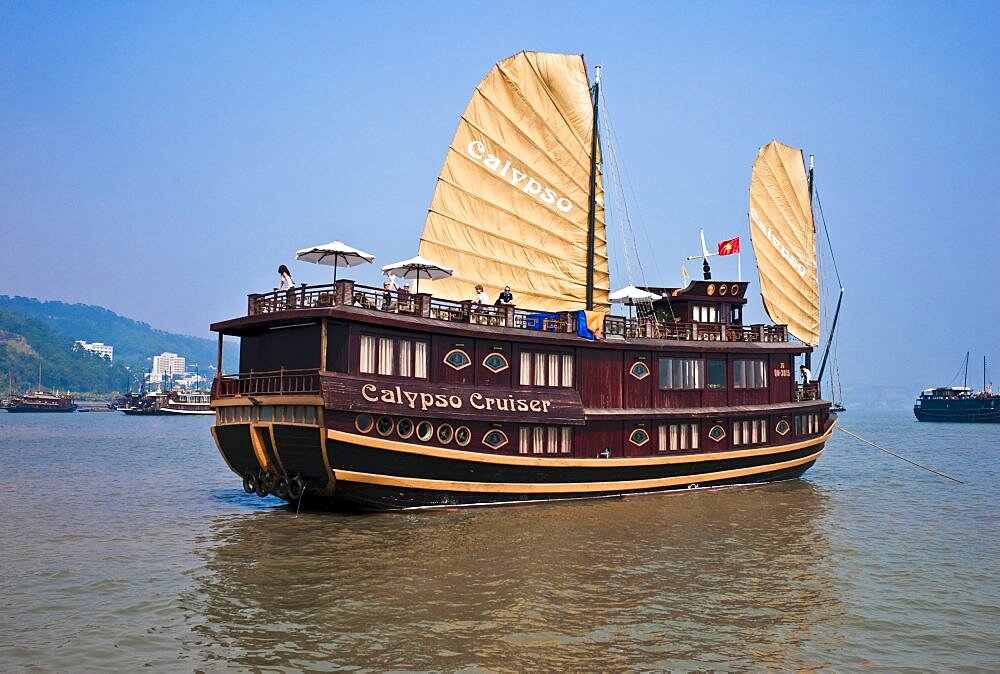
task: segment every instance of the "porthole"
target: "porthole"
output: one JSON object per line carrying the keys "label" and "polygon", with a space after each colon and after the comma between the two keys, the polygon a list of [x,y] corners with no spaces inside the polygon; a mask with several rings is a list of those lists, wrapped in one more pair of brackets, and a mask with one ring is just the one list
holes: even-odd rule
{"label": "porthole", "polygon": [[495,373],[498,373],[509,368],[509,363],[504,355],[500,353],[492,353],[483,360],[483,366],[487,369]]}
{"label": "porthole", "polygon": [[629,370],[629,374],[638,380],[642,380],[650,375],[650,370],[647,364],[641,361],[634,362]]}
{"label": "porthole", "polygon": [[636,446],[641,446],[649,441],[650,437],[647,431],[641,428],[634,429],[629,437],[629,441]]}
{"label": "porthole", "polygon": [[371,431],[374,424],[374,421],[371,415],[367,414],[360,414],[356,416],[355,423],[356,429],[361,433],[367,433]]}
{"label": "porthole", "polygon": [[483,444],[495,450],[502,447],[508,443],[508,439],[505,433],[501,430],[493,429],[486,433],[483,439]]}
{"label": "porthole", "polygon": [[398,436],[403,439],[406,439],[412,436],[414,431],[414,424],[409,418],[401,418],[396,425],[396,431]]}
{"label": "porthole", "polygon": [[790,425],[786,419],[780,419],[777,423],[775,427],[775,432],[783,436],[787,434],[790,429]]}
{"label": "porthole", "polygon": [[380,416],[377,420],[376,425],[376,429],[380,435],[387,436],[392,433],[394,425],[393,420],[387,416]]}
{"label": "porthole", "polygon": [[416,426],[416,435],[419,440],[425,442],[431,439],[434,434],[434,428],[431,422],[425,420],[419,422]]}
{"label": "porthole", "polygon": [[726,437],[726,433],[724,428],[721,425],[717,424],[710,429],[708,436],[709,438],[718,443]]}
{"label": "porthole", "polygon": [[450,424],[444,423],[438,427],[436,437],[440,444],[449,444],[453,438],[454,432],[452,427]]}
{"label": "porthole", "polygon": [[454,370],[460,370],[471,365],[471,360],[467,354],[461,349],[453,349],[445,355],[443,362]]}
{"label": "porthole", "polygon": [[472,436],[470,429],[465,426],[461,426],[455,429],[454,436],[455,441],[459,446],[464,447],[470,443]]}

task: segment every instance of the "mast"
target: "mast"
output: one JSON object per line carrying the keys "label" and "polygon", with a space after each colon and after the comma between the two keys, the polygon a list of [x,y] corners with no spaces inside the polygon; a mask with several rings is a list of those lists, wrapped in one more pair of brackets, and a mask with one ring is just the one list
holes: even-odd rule
{"label": "mast", "polygon": [[591,167],[589,189],[588,220],[587,249],[586,309],[591,311],[594,307],[594,267],[595,245],[596,199],[596,185],[599,139],[599,129],[598,125],[599,103],[600,68],[597,65],[594,85],[592,89],[593,103],[593,122],[591,152]]}
{"label": "mast", "polygon": [[[810,211],[812,211],[814,184],[814,155],[810,154],[807,175],[808,194]],[[823,360],[821,365],[819,377],[816,379],[821,380],[823,371],[829,351],[833,333],[831,328],[831,330]],[[806,368],[811,370],[811,350],[804,355],[804,363]],[[813,213],[813,230],[815,233],[815,218]],[[840,302],[838,299],[837,313],[839,314]],[[841,293],[840,300],[843,296],[843,289],[841,289]],[[835,314],[834,325],[836,321],[836,316]]]}
{"label": "mast", "polygon": [[983,392],[987,391],[986,390],[986,381],[987,377],[986,366],[986,357],[984,353],[983,362]]}
{"label": "mast", "polygon": [[964,373],[964,377],[963,386],[966,387],[968,386],[968,375],[969,357],[970,353],[968,350],[965,358]]}

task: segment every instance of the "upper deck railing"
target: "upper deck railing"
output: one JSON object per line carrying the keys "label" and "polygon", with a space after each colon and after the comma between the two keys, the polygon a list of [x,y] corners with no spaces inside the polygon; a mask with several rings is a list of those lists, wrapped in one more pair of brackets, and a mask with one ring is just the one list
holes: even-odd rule
{"label": "upper deck railing", "polygon": [[[456,301],[436,298],[427,293],[410,293],[403,290],[388,290],[356,284],[349,280],[341,280],[334,284],[308,286],[304,284],[294,289],[248,295],[248,316],[335,306],[352,306],[371,311],[412,315],[441,321],[549,332],[577,334],[577,311],[551,312],[529,310],[511,305],[481,305],[470,300]],[[650,318],[636,318],[608,315],[604,317],[603,336],[610,339],[648,338],[674,340],[704,340],[750,342],[788,342],[787,326],[782,325],[729,325],[718,323],[661,321]]]}

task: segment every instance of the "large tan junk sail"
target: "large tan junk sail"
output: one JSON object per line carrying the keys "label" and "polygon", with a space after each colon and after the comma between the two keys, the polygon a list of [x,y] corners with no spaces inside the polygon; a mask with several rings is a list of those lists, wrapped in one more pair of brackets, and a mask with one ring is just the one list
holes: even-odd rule
{"label": "large tan junk sail", "polygon": [[[477,87],[460,121],[442,168],[421,238],[419,255],[454,268],[454,276],[427,284],[435,295],[459,299],[473,298],[475,284],[482,283],[493,298],[508,284],[518,306],[548,310],[581,309],[586,303],[588,208],[590,184],[593,108],[583,56],[524,52],[499,62]],[[602,185],[598,174],[594,270],[594,308],[608,308],[609,282]]]}
{"label": "large tan junk sail", "polygon": [[749,214],[751,238],[759,272],[762,297],[768,314],[776,323],[787,324],[790,332],[806,343],[815,346],[819,344],[819,296],[817,279],[815,233],[807,179],[801,150],[773,141],[759,150],[752,172],[750,190],[750,210]]}

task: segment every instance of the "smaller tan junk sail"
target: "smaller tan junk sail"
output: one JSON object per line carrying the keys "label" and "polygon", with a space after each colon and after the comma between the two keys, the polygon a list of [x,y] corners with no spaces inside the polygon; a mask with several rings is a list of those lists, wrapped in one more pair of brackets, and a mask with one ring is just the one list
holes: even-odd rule
{"label": "smaller tan junk sail", "polygon": [[[588,215],[592,166],[593,104],[584,59],[579,55],[521,52],[498,63],[477,87],[460,120],[440,174],[422,234],[419,254],[455,269],[452,277],[426,284],[433,294],[454,299],[470,298],[476,285],[483,284],[492,297],[509,284],[517,306],[545,310],[567,310],[584,308],[587,294]],[[596,200],[594,272],[594,307],[608,309],[609,281],[602,186],[599,170],[596,177]]]}
{"label": "smaller tan junk sail", "polygon": [[819,345],[819,293],[818,289],[815,234],[809,187],[802,151],[775,141],[760,149],[752,170],[749,204],[749,224],[752,243],[758,267],[762,297],[769,316],[776,324],[786,324],[793,335],[812,346]]}

